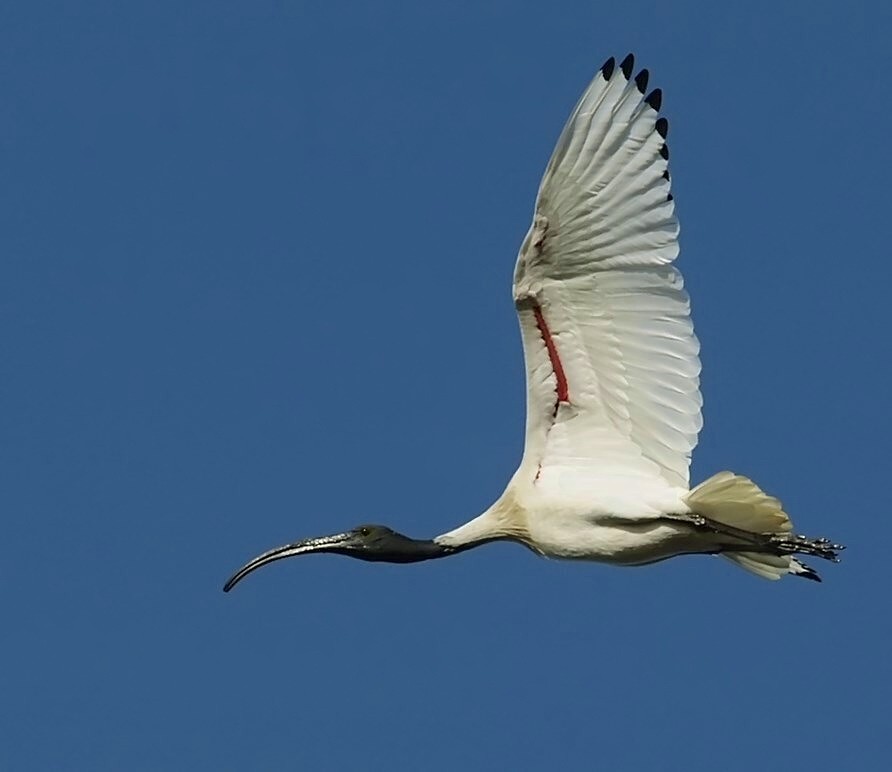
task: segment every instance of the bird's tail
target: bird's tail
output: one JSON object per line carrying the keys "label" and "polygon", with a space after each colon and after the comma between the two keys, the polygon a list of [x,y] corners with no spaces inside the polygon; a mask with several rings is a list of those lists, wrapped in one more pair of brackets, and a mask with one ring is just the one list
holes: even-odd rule
{"label": "bird's tail", "polygon": [[[722,556],[750,572],[775,581],[788,573],[819,581],[818,573],[790,554],[796,552],[814,555],[836,561],[836,550],[843,548],[824,539],[810,539],[792,534],[793,525],[778,499],[767,494],[748,478],[724,470],[697,486],[689,493],[686,501],[694,513],[716,524],[729,527],[726,535],[731,535],[729,550],[722,552]],[[741,549],[749,544],[754,546],[753,552]]]}

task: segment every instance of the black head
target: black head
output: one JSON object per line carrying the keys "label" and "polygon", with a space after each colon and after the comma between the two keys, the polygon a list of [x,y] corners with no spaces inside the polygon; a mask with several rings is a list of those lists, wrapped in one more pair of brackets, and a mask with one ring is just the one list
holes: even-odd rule
{"label": "black head", "polygon": [[412,539],[385,526],[371,524],[359,526],[349,531],[332,535],[307,539],[273,549],[256,557],[233,575],[223,587],[226,593],[246,575],[271,562],[298,555],[322,552],[334,553],[369,561],[400,563],[411,563],[445,556],[455,551],[433,541]]}
{"label": "black head", "polygon": [[417,554],[417,546],[430,543],[425,541],[415,540],[397,532],[387,526],[374,524],[364,524],[357,527],[348,532],[351,538],[349,543],[342,548],[336,548],[331,551],[369,561],[398,562],[413,562],[421,557],[412,557]]}

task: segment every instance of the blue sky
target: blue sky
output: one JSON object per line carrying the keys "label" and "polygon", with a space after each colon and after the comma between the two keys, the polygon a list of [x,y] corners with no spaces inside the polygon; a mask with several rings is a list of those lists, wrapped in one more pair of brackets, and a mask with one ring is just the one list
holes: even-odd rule
{"label": "blue sky", "polygon": [[[2,317],[2,636],[0,768],[96,770],[881,769],[887,759],[889,685],[889,332],[890,6],[885,3],[627,3],[6,3],[0,11],[0,313]],[[524,402],[521,350],[510,294],[511,272],[544,164],[573,103],[602,60],[632,50],[664,92],[685,274],[702,348],[705,427],[692,465],[695,482],[728,467],[782,497],[800,530],[849,544],[842,566],[820,565],[825,583],[760,581],[720,560],[690,557],[635,571],[546,561],[511,545],[493,545],[447,560],[413,566],[372,565],[328,556],[276,564],[224,596],[221,583],[244,560],[273,545],[370,521],[429,537],[477,514],[498,495],[521,456]]]}

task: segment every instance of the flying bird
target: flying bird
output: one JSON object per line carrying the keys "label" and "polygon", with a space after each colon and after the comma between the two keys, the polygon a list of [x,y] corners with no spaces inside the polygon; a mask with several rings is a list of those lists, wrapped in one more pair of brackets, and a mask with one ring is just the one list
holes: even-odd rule
{"label": "flying bird", "polygon": [[559,138],[540,185],[533,220],[519,250],[514,273],[513,294],[521,331],[526,368],[527,414],[524,452],[519,467],[499,499],[475,519],[430,540],[409,538],[383,525],[363,525],[341,533],[298,541],[259,555],[236,572],[223,586],[226,592],[251,572],[276,560],[312,553],[334,553],[369,561],[409,563],[450,556],[496,540],[512,540],[543,556],[636,567],[685,554],[719,555],[759,576],[776,580],[788,574],[819,581],[819,575],[795,555],[815,556],[836,562],[841,545],[796,534],[779,500],[765,493],[749,478],[724,470],[690,489],[689,464],[702,425],[699,348],[681,275],[675,267],[679,231],[668,172],[667,119],[660,116],[662,91],[648,89],[648,70],[634,74],[634,57],[630,54],[617,66],[613,57],[606,61],[579,100]]}

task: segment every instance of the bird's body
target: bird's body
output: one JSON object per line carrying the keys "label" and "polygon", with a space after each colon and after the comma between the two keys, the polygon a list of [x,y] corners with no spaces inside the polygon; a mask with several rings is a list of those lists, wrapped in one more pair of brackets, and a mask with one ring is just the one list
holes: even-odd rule
{"label": "bird's body", "polygon": [[553,558],[588,560],[625,565],[639,565],[663,559],[672,555],[698,551],[704,544],[702,537],[682,521],[669,521],[661,518],[660,511],[685,512],[690,510],[677,495],[656,496],[649,501],[608,494],[602,497],[574,498],[569,496],[563,499],[543,494],[532,481],[520,482],[516,475],[501,498],[482,515],[456,529],[435,538],[434,542],[456,547],[472,541],[490,539],[494,536],[519,541],[541,555]]}
{"label": "bird's body", "polygon": [[678,254],[678,228],[668,169],[667,120],[659,116],[661,91],[647,92],[647,70],[634,77],[631,54],[618,67],[608,59],[581,98],[560,137],[539,188],[533,220],[516,260],[513,293],[522,335],[527,376],[527,420],[524,456],[503,495],[480,516],[429,541],[409,539],[382,526],[365,526],[333,536],[301,541],[261,555],[235,574],[226,585],[227,590],[248,573],[273,560],[309,552],[336,552],[368,560],[411,562],[447,556],[496,539],[514,540],[547,557],[630,565],[643,565],[686,553],[721,554],[754,573],[774,580],[789,573],[817,580],[817,574],[794,557],[795,552],[836,560],[837,544],[792,535],[792,524],[778,501],[744,477],[723,471],[690,490],[689,461],[702,425],[699,348],[681,275],[672,264]]}

